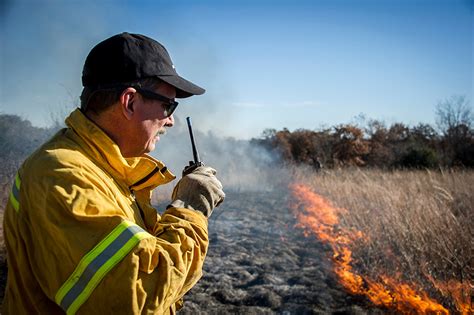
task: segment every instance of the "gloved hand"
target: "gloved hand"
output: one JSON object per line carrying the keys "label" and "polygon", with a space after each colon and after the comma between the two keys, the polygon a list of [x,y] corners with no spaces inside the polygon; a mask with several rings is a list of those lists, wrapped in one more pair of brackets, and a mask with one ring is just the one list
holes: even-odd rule
{"label": "gloved hand", "polygon": [[222,184],[220,182],[216,177],[216,170],[210,167],[204,166],[198,167],[190,173],[182,177],[175,187],[172,194],[172,202],[169,206],[176,207],[182,207],[202,212],[206,217],[210,216],[214,208],[223,202],[225,195]]}

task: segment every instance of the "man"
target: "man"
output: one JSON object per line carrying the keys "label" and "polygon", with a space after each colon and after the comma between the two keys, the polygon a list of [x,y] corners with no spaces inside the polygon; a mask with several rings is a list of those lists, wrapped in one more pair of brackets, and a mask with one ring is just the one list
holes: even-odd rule
{"label": "man", "polygon": [[67,126],[28,158],[18,171],[4,218],[4,234],[8,255],[8,279],[3,308],[3,314],[134,314],[146,313],[155,314],[174,313],[183,296],[200,278],[208,244],[207,219],[224,198],[221,184],[217,179],[215,169],[202,166],[186,172],[173,191],[172,202],[161,217],[150,204],[151,192],[156,186],[170,182],[175,177],[161,162],[146,154],[154,149],[161,135],[174,124],[173,112],[178,104],[174,99],[203,94],[204,90],[178,75],[165,48],[154,40],[143,35],[123,33],[105,40],[92,49],[85,62],[82,79],[84,88],[81,98],[81,109],[74,110],[66,120]]}

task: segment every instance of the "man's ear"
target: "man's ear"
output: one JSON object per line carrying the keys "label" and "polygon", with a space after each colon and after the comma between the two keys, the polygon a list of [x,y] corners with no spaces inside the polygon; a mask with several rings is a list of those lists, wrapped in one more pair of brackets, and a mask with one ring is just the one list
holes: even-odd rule
{"label": "man's ear", "polygon": [[135,89],[131,87],[129,87],[122,92],[119,100],[121,108],[122,114],[126,117],[127,121],[132,119],[135,112],[134,102],[136,98],[136,93],[137,93]]}

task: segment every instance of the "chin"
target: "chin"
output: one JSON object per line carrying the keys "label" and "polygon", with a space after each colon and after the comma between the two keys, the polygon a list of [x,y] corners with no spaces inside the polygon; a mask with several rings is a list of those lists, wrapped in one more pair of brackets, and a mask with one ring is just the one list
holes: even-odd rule
{"label": "chin", "polygon": [[155,150],[156,146],[155,145],[151,145],[149,146],[145,149],[145,153],[149,153]]}

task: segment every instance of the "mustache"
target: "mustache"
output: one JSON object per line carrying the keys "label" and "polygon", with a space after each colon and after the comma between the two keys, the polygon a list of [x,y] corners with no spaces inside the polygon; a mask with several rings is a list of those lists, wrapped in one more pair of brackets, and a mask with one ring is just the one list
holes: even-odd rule
{"label": "mustache", "polygon": [[167,129],[166,128],[162,128],[157,131],[157,135],[165,135],[167,133]]}

